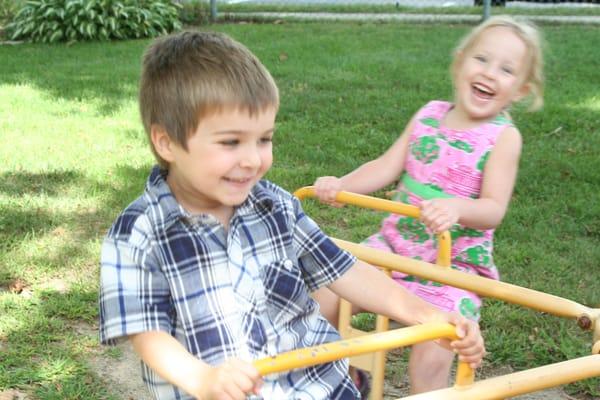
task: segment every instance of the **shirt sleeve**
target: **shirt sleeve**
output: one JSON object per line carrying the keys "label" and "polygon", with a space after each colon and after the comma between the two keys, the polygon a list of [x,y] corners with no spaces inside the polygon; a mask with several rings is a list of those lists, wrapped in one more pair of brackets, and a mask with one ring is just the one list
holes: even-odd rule
{"label": "shirt sleeve", "polygon": [[294,198],[295,229],[294,230],[294,246],[297,250],[297,256],[307,284],[310,290],[313,291],[321,287],[326,286],[339,278],[356,263],[356,258],[348,252],[338,247],[319,227],[310,217],[305,214],[298,199]]}
{"label": "shirt sleeve", "polygon": [[99,306],[100,310],[100,341],[104,344],[115,344],[119,338],[148,331],[164,331],[172,335],[173,324],[173,306],[171,301],[168,282],[152,256],[145,251],[133,245],[126,240],[111,238],[106,238],[102,247],[101,257]]}

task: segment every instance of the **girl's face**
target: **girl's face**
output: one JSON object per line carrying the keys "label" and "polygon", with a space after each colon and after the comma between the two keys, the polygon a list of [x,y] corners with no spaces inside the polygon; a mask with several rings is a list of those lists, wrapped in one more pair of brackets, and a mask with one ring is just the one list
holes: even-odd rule
{"label": "girl's face", "polygon": [[527,55],[527,46],[509,27],[496,26],[483,31],[472,47],[458,56],[461,60],[455,73],[456,109],[463,117],[472,122],[487,120],[496,116],[514,101],[518,100],[527,94],[527,86],[525,82]]}

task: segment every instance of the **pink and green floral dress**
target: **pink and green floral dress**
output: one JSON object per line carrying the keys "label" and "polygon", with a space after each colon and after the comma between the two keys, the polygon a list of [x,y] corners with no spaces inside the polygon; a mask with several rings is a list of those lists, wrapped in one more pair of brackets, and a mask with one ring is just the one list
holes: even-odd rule
{"label": "pink and green floral dress", "polygon": [[[441,122],[452,107],[451,102],[433,101],[423,107],[416,115],[414,129],[410,134],[405,170],[399,184],[395,200],[418,206],[422,200],[449,197],[478,198],[481,190],[484,166],[501,132],[513,123],[501,115],[492,121],[468,130],[454,130],[443,126]],[[363,242],[369,246],[428,262],[435,263],[437,252],[436,236],[426,229],[425,225],[415,218],[391,214],[383,220],[380,231]],[[452,268],[494,279],[500,278],[492,257],[493,243],[493,230],[476,230],[456,224],[451,230],[452,244]],[[478,320],[481,300],[476,294],[394,271],[393,278],[409,290],[445,311],[457,311],[469,319]]]}

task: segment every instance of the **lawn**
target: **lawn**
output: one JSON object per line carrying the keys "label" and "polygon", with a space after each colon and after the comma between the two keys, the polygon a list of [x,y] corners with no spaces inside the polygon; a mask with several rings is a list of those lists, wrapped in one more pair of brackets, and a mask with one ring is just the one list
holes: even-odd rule
{"label": "lawn", "polygon": [[[420,14],[460,14],[483,15],[483,6],[475,6],[461,7],[457,6],[443,7],[417,7],[376,4],[368,4],[368,2],[348,4],[318,3],[299,4],[280,2],[276,4],[245,3],[241,2],[223,3],[217,2],[218,12],[243,12],[252,11],[275,12],[325,12],[348,13],[397,13]],[[600,7],[538,7],[534,8],[520,7],[491,7],[492,14],[531,15],[544,15],[548,16],[561,15],[600,15]],[[208,10],[209,6],[199,2],[197,7],[202,7]]]}
{"label": "lawn", "polygon": [[[153,162],[137,112],[136,97],[141,53],[149,41],[131,41],[50,46],[36,45],[0,46],[0,309],[0,390],[14,387],[40,399],[114,399],[112,388],[93,372],[89,357],[112,352],[99,346],[94,335],[84,334],[97,325],[98,258],[102,237],[119,211],[139,194]],[[281,89],[282,99],[275,139],[275,165],[267,177],[290,191],[313,182],[318,175],[344,173],[383,151],[393,142],[412,114],[430,98],[451,99],[452,93],[447,71],[452,47],[469,27],[462,25],[419,25],[348,23],[223,24],[213,27],[244,42],[271,70]],[[524,136],[524,148],[519,177],[510,210],[497,233],[496,258],[503,280],[599,307],[600,207],[600,80],[597,69],[599,27],[543,26],[546,39],[547,90],[544,110],[532,114],[516,108],[513,115]],[[573,322],[490,300],[484,309],[482,325],[489,352],[485,365],[525,369],[590,354],[591,334],[579,330]],[[338,211],[307,200],[306,209],[331,235],[357,242],[377,229],[381,214],[349,207]],[[599,378],[568,386],[567,390],[579,396],[600,396]]]}

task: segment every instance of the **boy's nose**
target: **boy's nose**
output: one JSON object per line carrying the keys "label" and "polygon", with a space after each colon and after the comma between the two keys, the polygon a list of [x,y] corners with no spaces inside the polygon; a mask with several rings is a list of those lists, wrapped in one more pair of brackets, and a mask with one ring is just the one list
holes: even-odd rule
{"label": "boy's nose", "polygon": [[247,148],[242,158],[241,163],[242,167],[253,168],[258,167],[261,163],[261,159],[259,149],[255,147]]}

